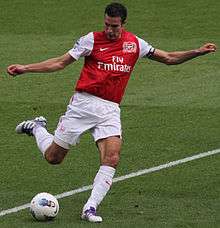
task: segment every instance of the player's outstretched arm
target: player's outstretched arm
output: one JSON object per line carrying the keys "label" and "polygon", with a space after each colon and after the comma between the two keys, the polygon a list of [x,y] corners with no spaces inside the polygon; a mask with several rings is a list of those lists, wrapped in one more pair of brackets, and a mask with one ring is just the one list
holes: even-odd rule
{"label": "player's outstretched arm", "polygon": [[151,59],[156,61],[164,63],[168,65],[173,65],[180,64],[187,61],[197,57],[203,55],[213,52],[215,52],[217,48],[215,44],[211,43],[207,43],[205,44],[199,48],[194,50],[185,51],[181,51],[167,52],[162,50],[156,49],[155,48],[155,52],[152,54]]}
{"label": "player's outstretched arm", "polygon": [[68,53],[67,53],[63,55],[55,58],[52,58],[42,62],[24,65],[17,64],[11,65],[7,67],[7,71],[11,76],[15,76],[17,75],[31,72],[32,73],[39,73],[52,72],[60,70],[65,68],[66,66],[75,61],[75,59]]}

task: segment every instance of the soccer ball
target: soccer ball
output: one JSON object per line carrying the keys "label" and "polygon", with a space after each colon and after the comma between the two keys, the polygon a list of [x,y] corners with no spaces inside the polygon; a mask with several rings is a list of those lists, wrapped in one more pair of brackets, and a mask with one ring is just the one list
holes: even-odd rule
{"label": "soccer ball", "polygon": [[41,221],[46,221],[54,219],[57,215],[59,210],[59,204],[57,200],[53,195],[52,195],[48,193],[45,192],[37,194],[31,201],[30,206],[30,211],[32,215],[36,220]]}

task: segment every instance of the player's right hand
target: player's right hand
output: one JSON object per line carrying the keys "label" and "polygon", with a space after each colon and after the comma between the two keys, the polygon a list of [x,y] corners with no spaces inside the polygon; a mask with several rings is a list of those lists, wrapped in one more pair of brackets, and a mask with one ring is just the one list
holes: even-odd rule
{"label": "player's right hand", "polygon": [[12,76],[14,76],[25,73],[25,67],[24,65],[14,64],[16,65],[11,65],[7,67],[7,73]]}

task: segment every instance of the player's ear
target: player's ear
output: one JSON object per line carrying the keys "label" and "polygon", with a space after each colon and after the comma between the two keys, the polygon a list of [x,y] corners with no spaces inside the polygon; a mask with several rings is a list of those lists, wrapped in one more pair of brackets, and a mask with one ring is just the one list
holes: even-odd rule
{"label": "player's ear", "polygon": [[125,25],[127,22],[125,19],[122,23],[122,25]]}

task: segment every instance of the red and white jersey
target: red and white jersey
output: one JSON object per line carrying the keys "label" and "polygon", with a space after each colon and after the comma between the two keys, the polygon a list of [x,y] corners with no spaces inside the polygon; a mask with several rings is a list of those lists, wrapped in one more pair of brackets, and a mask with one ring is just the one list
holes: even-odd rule
{"label": "red and white jersey", "polygon": [[112,101],[116,103],[120,103],[124,94],[131,73],[138,58],[143,57],[149,57],[155,50],[153,47],[143,40],[131,33],[123,30],[121,37],[114,41],[108,40],[104,32],[92,32],[82,37],[77,41],[72,49],[68,52],[73,58],[77,60],[81,57],[85,57],[85,62],[75,89],[81,92],[86,92],[106,100]]}

